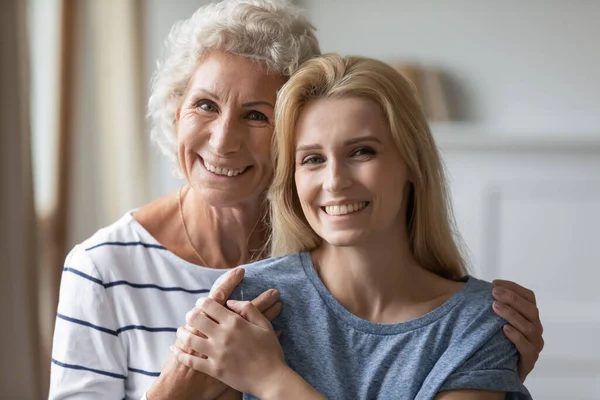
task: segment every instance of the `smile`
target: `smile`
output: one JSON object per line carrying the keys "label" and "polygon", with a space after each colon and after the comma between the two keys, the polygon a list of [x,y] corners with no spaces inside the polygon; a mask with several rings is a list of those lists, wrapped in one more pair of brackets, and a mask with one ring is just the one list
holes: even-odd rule
{"label": "smile", "polygon": [[203,163],[206,169],[211,172],[217,175],[230,177],[234,177],[246,171],[249,167],[245,167],[240,169],[230,169],[213,166],[204,160],[203,159]]}
{"label": "smile", "polygon": [[337,216],[341,215],[345,215],[359,211],[365,208],[370,202],[359,202],[357,203],[347,204],[338,206],[338,205],[334,206],[330,206],[322,207],[327,214],[330,215]]}

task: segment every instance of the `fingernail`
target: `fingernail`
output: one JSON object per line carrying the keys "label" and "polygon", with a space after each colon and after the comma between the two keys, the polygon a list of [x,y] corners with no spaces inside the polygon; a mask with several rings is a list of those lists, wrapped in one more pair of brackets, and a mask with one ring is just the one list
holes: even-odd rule
{"label": "fingernail", "polygon": [[243,269],[239,268],[235,269],[235,275],[237,276],[241,276],[243,273]]}
{"label": "fingernail", "polygon": [[501,288],[497,287],[493,288],[493,294],[497,296],[500,296],[504,294],[505,292],[505,290]]}
{"label": "fingernail", "polygon": [[269,296],[274,296],[278,294],[278,290],[274,289],[271,289],[269,292]]}
{"label": "fingernail", "polygon": [[493,303],[493,307],[494,307],[499,310],[504,310],[505,308],[506,307],[502,304],[496,301],[494,302]]}
{"label": "fingernail", "polygon": [[238,301],[236,300],[228,300],[227,303],[230,304],[234,305],[238,303]]}
{"label": "fingernail", "polygon": [[513,332],[513,328],[509,325],[505,325],[504,328],[505,331],[511,333]]}

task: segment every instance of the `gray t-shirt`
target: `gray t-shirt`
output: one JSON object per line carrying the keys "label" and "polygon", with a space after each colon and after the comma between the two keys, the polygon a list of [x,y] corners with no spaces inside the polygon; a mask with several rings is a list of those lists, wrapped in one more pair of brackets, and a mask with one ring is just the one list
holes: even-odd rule
{"label": "gray t-shirt", "polygon": [[[517,376],[518,354],[514,346],[503,334],[502,327],[506,322],[493,313],[491,306],[493,299],[489,283],[468,276],[462,289],[438,308],[418,318],[397,324],[379,324],[360,319],[340,305],[324,285],[315,271],[309,253],[298,253],[287,256],[269,259],[245,266],[246,276],[231,298],[239,300],[251,300],[268,288],[277,288],[281,292],[282,312],[273,322],[274,328],[282,330],[281,342],[288,365],[320,392],[331,399],[432,399],[440,391],[459,389],[476,389],[507,392],[508,399],[527,399],[532,398]],[[253,399],[251,395],[244,395],[244,399]]]}

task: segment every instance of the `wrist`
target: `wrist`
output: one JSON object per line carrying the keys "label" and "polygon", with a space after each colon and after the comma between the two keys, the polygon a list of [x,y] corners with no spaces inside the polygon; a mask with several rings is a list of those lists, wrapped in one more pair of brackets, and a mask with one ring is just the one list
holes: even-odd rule
{"label": "wrist", "polygon": [[272,374],[264,379],[259,392],[255,396],[263,400],[298,399],[308,400],[309,399],[326,399],[311,386],[297,373],[288,366],[285,365],[280,368],[274,370]]}

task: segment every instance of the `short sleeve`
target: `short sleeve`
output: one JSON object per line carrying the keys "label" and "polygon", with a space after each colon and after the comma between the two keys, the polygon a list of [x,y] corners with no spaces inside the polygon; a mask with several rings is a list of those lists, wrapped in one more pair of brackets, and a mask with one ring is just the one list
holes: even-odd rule
{"label": "short sleeve", "polygon": [[530,399],[531,396],[520,380],[517,371],[518,354],[514,346],[500,329],[469,358],[458,367],[443,383],[439,391],[460,390],[465,390],[469,389],[478,390],[498,391],[507,393],[507,399]]}
{"label": "short sleeve", "polygon": [[49,399],[85,398],[90,399],[123,399],[125,395],[125,381],[127,373],[127,352],[117,332],[118,327],[112,302],[105,289],[100,274],[82,247],[75,247],[68,256],[63,270],[52,352],[51,378]]}

